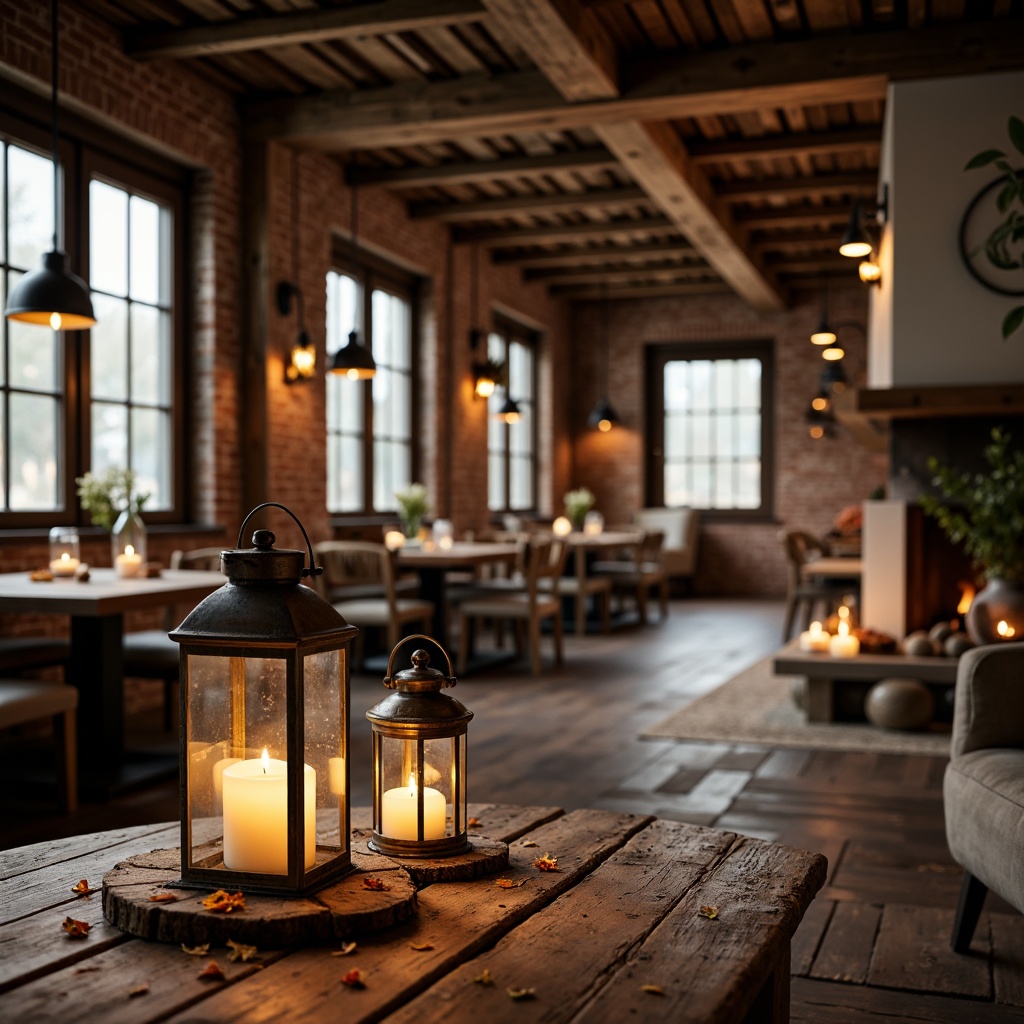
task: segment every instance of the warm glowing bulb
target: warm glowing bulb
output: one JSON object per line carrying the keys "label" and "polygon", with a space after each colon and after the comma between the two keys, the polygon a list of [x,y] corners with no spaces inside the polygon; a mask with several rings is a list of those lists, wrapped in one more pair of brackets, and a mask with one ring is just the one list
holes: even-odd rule
{"label": "warm glowing bulb", "polygon": [[844,349],[837,345],[825,349],[822,354],[823,358],[828,361],[838,361],[844,357],[845,353]]}
{"label": "warm glowing bulb", "polygon": [[864,257],[871,253],[872,247],[870,243],[865,241],[851,241],[840,246],[839,250],[840,254],[846,257],[857,258]]}
{"label": "warm glowing bulb", "polygon": [[561,537],[566,536],[572,532],[572,523],[566,516],[559,516],[554,521],[552,525],[552,531],[556,536]]}
{"label": "warm glowing bulb", "polygon": [[57,312],[53,312],[48,320],[52,330],[59,331],[62,326],[62,320],[61,315]]}
{"label": "warm glowing bulb", "polygon": [[519,412],[510,412],[504,414],[504,421],[509,424],[513,424],[518,423],[521,418]]}
{"label": "warm glowing bulb", "polygon": [[850,628],[848,622],[843,620],[838,623],[838,636],[843,637],[847,637],[849,634],[849,630]]}
{"label": "warm glowing bulb", "polygon": [[1007,639],[1012,638],[1015,634],[1015,628],[1011,626],[1004,620],[1000,620],[997,625],[996,630],[1000,637]]}
{"label": "warm glowing bulb", "polygon": [[125,546],[125,556],[132,556],[136,553],[133,545],[129,544]]}
{"label": "warm glowing bulb", "polygon": [[264,774],[268,773],[270,765],[270,760],[268,750],[265,746],[261,756],[261,762]]}
{"label": "warm glowing bulb", "polygon": [[812,399],[811,406],[816,411],[825,411],[828,407],[829,402],[827,398],[819,396]]}
{"label": "warm glowing bulb", "polygon": [[821,439],[824,435],[824,431],[823,427],[815,425],[811,427],[809,432],[812,439]]}
{"label": "warm glowing bulb", "polygon": [[599,430],[603,432],[609,432],[612,428],[612,424],[610,420],[606,419],[599,420],[598,426]]}
{"label": "warm glowing bulb", "polygon": [[827,330],[823,330],[815,331],[810,337],[811,342],[816,345],[832,345],[836,340],[836,335],[833,331]]}
{"label": "warm glowing bulb", "polygon": [[475,394],[481,398],[488,398],[493,394],[496,385],[494,380],[486,376],[482,376],[477,379],[475,386]]}
{"label": "warm glowing bulb", "polygon": [[312,375],[315,367],[315,350],[310,346],[297,345],[292,350],[291,357],[293,366],[298,375],[302,377],[308,377]]}
{"label": "warm glowing bulb", "polygon": [[347,379],[354,381],[360,379],[360,374],[358,369],[354,368],[349,368],[346,372]]}
{"label": "warm glowing bulb", "polygon": [[844,605],[842,605],[838,608],[837,613],[840,619],[844,620],[848,620],[850,615],[849,608]]}
{"label": "warm glowing bulb", "polygon": [[865,259],[859,264],[858,271],[860,279],[863,283],[872,284],[879,283],[881,279],[881,268],[877,263],[870,259]]}

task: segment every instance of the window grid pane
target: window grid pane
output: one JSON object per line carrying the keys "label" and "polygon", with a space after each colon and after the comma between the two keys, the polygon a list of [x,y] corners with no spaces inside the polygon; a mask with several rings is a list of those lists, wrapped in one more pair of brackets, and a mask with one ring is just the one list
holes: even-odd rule
{"label": "window grid pane", "polygon": [[[490,511],[525,511],[535,508],[536,450],[535,400],[536,376],[536,345],[496,330],[488,337],[488,357],[506,363],[508,384],[507,392],[498,388],[488,401],[488,507]],[[506,424],[495,417],[507,398],[515,399],[520,411],[520,419],[515,424]]]}

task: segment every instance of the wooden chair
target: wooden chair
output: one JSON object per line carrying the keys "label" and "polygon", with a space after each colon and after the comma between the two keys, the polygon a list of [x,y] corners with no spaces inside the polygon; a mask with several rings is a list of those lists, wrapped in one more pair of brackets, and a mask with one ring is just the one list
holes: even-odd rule
{"label": "wooden chair", "polygon": [[[174,728],[177,706],[177,688],[179,680],[179,644],[169,639],[168,633],[179,623],[181,617],[172,606],[165,611],[164,629],[143,630],[124,634],[122,641],[123,673],[126,677],[162,680],[164,685],[163,723],[165,730],[170,731]],[[219,571],[222,547],[208,547],[189,551],[177,550],[172,553],[169,568],[200,571]]]}
{"label": "wooden chair", "polygon": [[793,626],[802,608],[803,614],[799,621],[800,629],[805,630],[809,627],[816,603],[824,604],[823,618],[827,617],[834,605],[841,601],[843,591],[802,577],[802,567],[814,556],[828,555],[828,547],[824,541],[802,530],[780,531],[779,538],[784,548],[787,564],[787,589],[785,618],[782,638],[784,642],[790,639]]}
{"label": "wooden chair", "polygon": [[77,809],[76,720],[78,692],[75,687],[63,684],[28,680],[2,679],[0,683],[0,728],[12,727],[46,717],[52,717],[55,741],[58,789],[61,808],[71,814]]}
{"label": "wooden chair", "polygon": [[315,545],[316,560],[324,566],[323,583],[328,593],[345,593],[348,586],[360,588],[347,590],[351,596],[330,602],[349,623],[361,628],[376,627],[384,629],[389,651],[398,643],[405,631],[404,627],[412,623],[421,623],[421,631],[429,633],[435,609],[434,602],[416,597],[401,597],[397,595],[393,554],[383,544],[365,541],[328,541]]}
{"label": "wooden chair", "polygon": [[474,622],[480,619],[511,620],[517,623],[517,642],[522,652],[522,627],[528,631],[531,671],[538,676],[541,671],[540,648],[540,631],[543,620],[552,618],[556,665],[562,665],[561,597],[549,586],[546,590],[543,581],[555,581],[562,575],[568,548],[561,540],[533,537],[529,545],[521,587],[505,587],[467,599],[459,607],[460,628],[458,670],[463,673],[470,654]]}
{"label": "wooden chair", "polygon": [[661,621],[666,621],[668,614],[669,576],[662,562],[662,551],[665,535],[662,530],[644,530],[640,542],[626,553],[626,557],[617,560],[596,562],[592,567],[593,577],[607,581],[613,591],[620,596],[630,595],[636,602],[640,622],[645,625],[648,620],[648,600],[652,590],[657,589]]}
{"label": "wooden chair", "polygon": [[572,574],[564,574],[556,579],[542,579],[541,586],[556,593],[561,597],[569,597],[573,598],[574,616],[574,631],[577,636],[586,635],[587,607],[590,598],[595,598],[601,619],[602,633],[609,634],[611,626],[611,605],[612,585],[610,580],[594,573],[592,565],[588,571],[584,550],[578,550],[574,553],[575,569]]}

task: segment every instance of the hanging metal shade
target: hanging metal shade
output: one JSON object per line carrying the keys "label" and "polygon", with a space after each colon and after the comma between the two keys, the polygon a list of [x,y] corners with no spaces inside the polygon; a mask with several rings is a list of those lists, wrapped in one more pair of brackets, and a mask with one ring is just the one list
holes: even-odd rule
{"label": "hanging metal shade", "polygon": [[506,398],[495,417],[503,421],[508,424],[513,424],[518,422],[521,417],[521,411],[517,401],[506,395]]}
{"label": "hanging metal shade", "polygon": [[598,401],[588,417],[588,425],[605,433],[620,423],[620,419],[606,397],[602,396]]}
{"label": "hanging metal shade", "polygon": [[857,200],[853,207],[847,230],[840,243],[839,252],[844,256],[855,258],[863,258],[872,252],[873,244],[862,225],[861,212],[861,201]]}
{"label": "hanging metal shade", "polygon": [[351,380],[363,380],[372,378],[376,372],[376,364],[370,351],[360,342],[358,331],[354,330],[349,333],[347,343],[332,356],[329,368],[330,372],[345,375]]}

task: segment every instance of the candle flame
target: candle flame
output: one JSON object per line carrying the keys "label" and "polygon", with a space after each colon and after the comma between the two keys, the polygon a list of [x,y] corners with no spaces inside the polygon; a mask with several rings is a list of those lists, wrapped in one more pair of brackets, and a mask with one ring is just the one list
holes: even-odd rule
{"label": "candle flame", "polygon": [[125,555],[129,557],[135,555],[135,550],[132,544],[128,544],[125,548]]}
{"label": "candle flame", "polygon": [[957,612],[961,615],[966,614],[970,607],[976,592],[974,587],[970,582],[963,581],[959,583],[961,590],[961,596],[957,606]]}
{"label": "candle flame", "polygon": [[810,633],[813,635],[820,635],[822,632],[822,624],[818,621],[813,621],[810,625]]}
{"label": "candle flame", "polygon": [[849,625],[847,621],[843,620],[838,625],[838,635],[841,637],[847,637],[849,633]]}
{"label": "candle flame", "polygon": [[838,615],[841,620],[848,620],[850,615],[849,607],[842,605],[838,609]]}
{"label": "candle flame", "polygon": [[417,796],[418,791],[417,782],[416,778],[414,774],[410,773],[409,778],[409,788],[413,796]]}
{"label": "candle flame", "polygon": [[66,563],[70,561],[70,556],[68,552],[63,552],[60,559],[62,563]]}
{"label": "candle flame", "polygon": [[1005,620],[1000,620],[997,625],[996,630],[1000,637],[1007,639],[1012,638],[1015,634],[1015,628],[1007,623]]}
{"label": "candle flame", "polygon": [[268,750],[265,746],[261,756],[261,762],[264,774],[268,773],[270,761]]}
{"label": "candle flame", "polygon": [[62,326],[62,318],[59,312],[53,312],[49,319],[51,329],[58,332]]}

